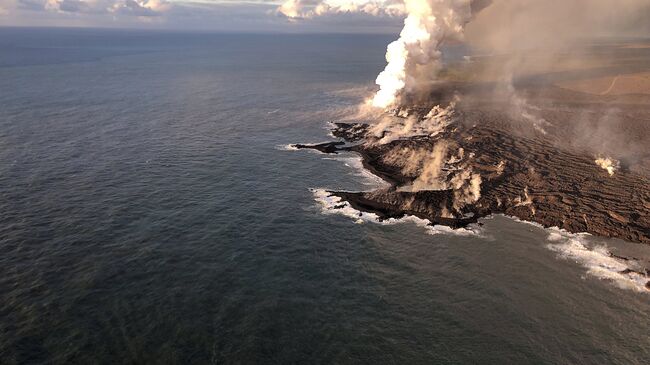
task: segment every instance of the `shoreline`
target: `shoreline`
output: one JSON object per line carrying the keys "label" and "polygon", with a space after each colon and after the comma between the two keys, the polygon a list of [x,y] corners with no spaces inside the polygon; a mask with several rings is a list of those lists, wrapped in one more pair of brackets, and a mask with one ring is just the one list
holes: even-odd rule
{"label": "shoreline", "polygon": [[632,290],[641,293],[650,292],[650,268],[644,267],[643,260],[636,257],[628,257],[612,252],[610,246],[590,242],[588,237],[595,237],[587,232],[571,233],[557,227],[545,227],[535,222],[522,220],[517,217],[498,213],[478,218],[476,222],[460,228],[453,228],[447,225],[435,224],[428,219],[410,215],[399,217],[382,218],[373,212],[364,210],[360,210],[327,189],[310,189],[314,195],[316,201],[321,204],[322,214],[337,214],[353,220],[355,224],[363,224],[367,222],[373,224],[386,225],[405,224],[412,223],[419,227],[423,228],[426,234],[435,235],[448,235],[464,237],[470,236],[489,239],[489,231],[483,230],[487,220],[491,221],[499,217],[521,224],[529,225],[544,232],[547,236],[544,247],[557,254],[557,258],[567,261],[571,261],[586,269],[588,274],[600,280],[608,281],[622,289]]}
{"label": "shoreline", "polygon": [[[500,213],[537,223],[547,228],[558,227],[572,233],[584,232],[605,237],[617,238],[636,243],[650,244],[650,230],[641,223],[650,218],[650,209],[643,209],[647,198],[641,197],[635,202],[627,196],[637,196],[636,190],[645,185],[650,193],[650,183],[627,171],[620,171],[614,176],[609,176],[588,158],[565,152],[556,152],[556,165],[549,168],[557,170],[571,166],[576,170],[582,168],[586,177],[572,182],[570,176],[560,175],[553,177],[555,186],[545,187],[552,172],[543,171],[542,161],[524,160],[528,167],[508,167],[499,172],[497,163],[503,156],[496,158],[479,156],[484,159],[493,158],[487,163],[468,165],[464,167],[481,171],[483,177],[480,199],[454,211],[456,192],[452,189],[410,191],[403,189],[413,182],[414,178],[403,174],[398,166],[386,164],[382,159],[393,150],[403,145],[431,147],[440,139],[456,138],[462,142],[466,139],[477,139],[472,133],[475,128],[463,129],[455,125],[452,132],[446,130],[436,140],[420,139],[400,139],[385,145],[367,145],[363,143],[347,146],[341,141],[326,142],[312,145],[298,144],[292,146],[301,149],[312,149],[327,154],[352,151],[361,157],[363,167],[374,175],[391,185],[387,188],[356,192],[332,192],[362,210],[370,210],[385,218],[411,215],[454,228],[460,228],[476,222],[478,218]],[[357,124],[337,123],[333,135],[346,141],[359,142]],[[580,190],[580,184],[594,185],[588,180],[597,178],[602,181],[598,188],[609,186],[612,191],[598,195]],[[638,213],[624,214],[612,209],[593,210],[593,205],[606,206],[609,202],[613,205],[625,204],[627,208],[636,202]],[[548,148],[539,141],[525,138],[509,142],[503,149],[531,144],[535,148]],[[516,150],[507,156],[509,165],[518,164],[524,152]],[[489,131],[489,138],[506,138],[501,132]],[[582,207],[582,214],[571,213],[572,206]],[[356,130],[353,138],[345,138],[348,129]],[[483,148],[487,141],[478,141],[479,146]],[[644,219],[634,225],[634,219]],[[593,198],[606,199],[601,203]],[[551,151],[543,151],[547,156]],[[624,190],[631,186],[633,190]],[[579,162],[582,166],[574,167]]]}
{"label": "shoreline", "polygon": [[[444,233],[465,235],[480,232],[483,221],[499,216],[532,225],[545,231],[549,235],[547,247],[564,259],[569,259],[588,269],[590,273],[600,278],[615,281],[622,287],[632,287],[637,291],[650,291],[650,258],[645,265],[638,258],[615,254],[608,248],[597,251],[586,244],[583,237],[594,235],[604,237],[619,238],[632,243],[648,243],[647,237],[630,234],[615,230],[598,234],[598,230],[580,230],[578,225],[558,226],[539,218],[539,209],[550,209],[545,206],[535,207],[538,200],[530,197],[528,187],[523,190],[527,199],[511,199],[509,207],[501,206],[494,210],[495,204],[483,205],[481,199],[494,196],[486,192],[476,203],[463,208],[460,216],[445,216],[440,212],[446,208],[452,209],[455,194],[453,189],[440,190],[404,191],[399,189],[413,180],[392,167],[383,165],[380,159],[387,150],[382,146],[376,151],[366,145],[363,138],[359,138],[360,127],[367,133],[367,125],[336,123],[332,135],[340,140],[311,145],[292,145],[298,149],[313,149],[325,154],[337,154],[341,152],[351,152],[360,157],[363,170],[388,183],[390,187],[380,187],[370,191],[341,191],[318,189],[320,196],[315,197],[328,213],[337,213],[356,219],[356,223],[370,221],[382,224],[391,224],[413,221],[439,233]],[[408,138],[391,142],[395,144],[415,144],[430,143],[425,139],[415,141]],[[482,190],[493,188],[501,180],[485,181]],[[604,213],[614,221],[620,221],[619,214]],[[454,132],[445,131],[440,138],[447,138],[460,128],[454,127]],[[565,246],[558,246],[550,237],[559,237]],[[346,131],[352,129],[356,132],[350,139],[346,138]],[[584,227],[588,227],[588,218],[584,217]],[[628,237],[642,237],[633,241]],[[350,140],[358,144],[347,145]]]}

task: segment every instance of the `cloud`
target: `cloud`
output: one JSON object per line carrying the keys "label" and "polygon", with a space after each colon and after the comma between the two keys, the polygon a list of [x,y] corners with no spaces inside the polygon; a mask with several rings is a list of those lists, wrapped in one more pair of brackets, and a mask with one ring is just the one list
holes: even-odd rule
{"label": "cloud", "polygon": [[[17,0],[17,6],[12,8],[4,6],[2,2],[8,0],[0,0],[0,8],[4,9],[16,15],[21,15],[29,20],[28,14],[19,14],[25,12],[31,13],[40,12],[52,13],[51,17],[57,17],[52,14],[59,14],[61,18],[66,14],[104,15],[108,18],[118,15],[120,16],[143,17],[157,17],[162,15],[174,6],[169,2],[164,0]],[[42,19],[43,15],[37,17],[32,14],[32,18],[37,18]],[[36,24],[13,24],[16,25],[38,25]]]}
{"label": "cloud", "polygon": [[130,0],[123,0],[115,3],[110,9],[111,12],[124,15],[130,15],[140,17],[153,17],[160,16],[165,12],[171,9],[172,5],[170,3],[163,0],[146,0],[142,1]]}
{"label": "cloud", "polygon": [[[222,0],[218,2],[211,0],[186,1],[182,0],[0,0],[0,7],[8,14],[3,16],[0,10],[0,26],[56,26],[167,29],[240,32],[265,32],[270,31],[290,33],[313,32],[344,33],[394,33],[398,31],[401,20],[399,18],[375,17],[365,13],[351,12],[336,14],[325,14],[308,22],[288,20],[284,15],[276,16],[278,1],[250,1],[246,2]],[[315,0],[305,0],[312,4],[316,4]]]}
{"label": "cloud", "polygon": [[18,9],[33,11],[41,11],[45,9],[45,5],[42,1],[36,0],[18,0],[17,3]]}
{"label": "cloud", "polygon": [[36,10],[43,9],[47,11],[62,13],[101,14],[116,14],[128,16],[143,17],[152,17],[159,16],[163,13],[171,8],[171,4],[163,0],[46,0],[42,7],[34,0],[18,0],[25,3],[30,10]]}
{"label": "cloud", "polygon": [[333,0],[329,1],[325,0],[287,0],[277,8],[276,13],[284,16],[290,19],[308,19],[328,15],[343,14],[362,13],[378,17],[397,17],[405,15],[405,8],[403,0]]}
{"label": "cloud", "polygon": [[95,6],[94,2],[92,2],[81,0],[47,0],[44,5],[44,9],[50,11],[61,12],[76,13],[80,13],[91,12]]}

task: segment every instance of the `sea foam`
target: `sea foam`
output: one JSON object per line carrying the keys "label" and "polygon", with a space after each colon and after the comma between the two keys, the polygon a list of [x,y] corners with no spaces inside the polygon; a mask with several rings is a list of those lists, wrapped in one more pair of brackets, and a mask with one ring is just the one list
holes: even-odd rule
{"label": "sea foam", "polygon": [[483,230],[477,225],[471,225],[465,228],[454,229],[446,226],[436,225],[432,225],[429,220],[410,215],[404,217],[399,219],[392,218],[381,220],[377,214],[358,210],[354,208],[340,197],[333,195],[325,189],[311,189],[315,199],[321,206],[323,214],[339,214],[353,219],[357,224],[372,223],[384,225],[391,225],[403,223],[412,223],[420,227],[425,228],[427,233],[433,235],[442,234],[460,236],[483,236]]}
{"label": "sea foam", "polygon": [[[538,223],[522,220],[515,217],[505,216],[518,222],[546,230],[548,234],[548,241],[547,248],[557,253],[560,258],[573,261],[588,269],[586,273],[602,280],[610,281],[621,288],[642,292],[649,292],[646,285],[650,278],[633,271],[637,263],[633,261],[627,261],[613,257],[605,245],[589,245],[587,238],[591,235],[587,233],[571,233],[556,227],[546,228]],[[473,236],[486,237],[483,229],[477,225],[471,225],[466,228],[454,229],[450,227],[438,225],[431,225],[430,221],[413,216],[406,216],[400,219],[392,219],[380,220],[377,214],[359,211],[340,198],[331,194],[325,189],[311,189],[316,201],[320,203],[323,214],[337,214],[353,218],[356,224],[371,223],[389,225],[400,223],[412,223],[425,228],[428,234],[445,234],[459,236]],[[341,157],[325,157],[325,159],[344,161],[345,165],[355,170],[355,175],[363,178],[363,184],[376,188],[387,187],[388,183],[364,167],[360,156],[351,157],[347,156]],[[481,220],[492,218],[487,216]],[[292,150],[296,148],[289,145]],[[328,123],[330,127],[334,124]]]}
{"label": "sea foam", "polygon": [[552,251],[557,253],[559,258],[566,260],[573,261],[587,269],[587,274],[602,280],[608,281],[623,289],[628,289],[640,292],[648,292],[645,286],[650,278],[633,271],[627,273],[626,270],[634,270],[640,267],[636,261],[620,259],[612,256],[610,251],[606,245],[590,243],[589,238],[593,236],[587,232],[577,233],[571,233],[563,229],[556,227],[547,228],[537,222],[526,221],[513,216],[501,215],[519,223],[530,225],[545,231],[548,235],[546,247]]}
{"label": "sea foam", "polygon": [[634,270],[639,264],[633,260],[626,261],[612,256],[606,245],[589,244],[588,240],[589,234],[585,233],[580,233],[574,234],[558,228],[548,228],[547,247],[558,254],[558,256],[564,259],[573,261],[586,268],[588,274],[598,278],[612,282],[620,288],[634,290],[640,292],[648,292],[645,286],[650,279],[644,275],[637,272],[627,270]]}
{"label": "sea foam", "polygon": [[293,144],[287,144],[285,145],[280,145],[276,146],[277,151],[278,150],[291,151],[295,151],[300,150]]}

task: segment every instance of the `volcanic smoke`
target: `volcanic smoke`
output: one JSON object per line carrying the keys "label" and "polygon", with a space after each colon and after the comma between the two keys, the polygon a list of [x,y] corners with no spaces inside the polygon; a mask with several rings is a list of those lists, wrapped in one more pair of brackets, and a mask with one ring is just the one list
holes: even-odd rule
{"label": "volcanic smoke", "polygon": [[595,160],[595,163],[603,169],[607,171],[610,176],[613,176],[618,168],[619,168],[619,162],[609,157],[600,157]]}
{"label": "volcanic smoke", "polygon": [[388,108],[400,105],[403,97],[409,94],[417,94],[428,89],[435,79],[442,67],[440,46],[443,41],[451,39],[462,39],[465,24],[471,19],[471,0],[405,0],[405,6],[407,14],[399,39],[388,45],[386,54],[387,66],[378,76],[376,82],[381,87],[372,100],[372,105],[381,108]]}
{"label": "volcanic smoke", "polygon": [[[340,12],[373,13],[375,4],[394,4],[406,16],[399,37],[387,46],[385,69],[375,78],[380,90],[370,95],[350,119],[369,120],[373,122],[333,123],[332,135],[344,141],[294,146],[328,153],[355,152],[362,156],[363,166],[390,184],[369,192],[327,191],[336,202],[332,210],[350,209],[374,215],[379,220],[400,219],[411,215],[431,224],[463,229],[497,213],[574,233],[584,233],[650,244],[650,182],[645,174],[648,170],[646,121],[650,108],[636,83],[626,94],[604,97],[597,79],[583,79],[611,69],[611,90],[621,72],[641,72],[634,80],[646,75],[648,42],[602,44],[598,30],[607,29],[613,35],[648,25],[649,0],[389,0],[365,6],[346,8],[313,0],[289,0],[279,11],[291,19]],[[620,269],[609,270],[607,278],[637,280],[639,290],[650,290],[650,269],[639,265],[639,259],[606,252],[607,257],[621,263]],[[465,63],[443,65],[443,46],[462,41],[475,54]],[[603,122],[593,123],[593,116],[608,110],[624,109],[627,113],[610,112]],[[621,142],[631,140],[636,145],[620,148]],[[557,80],[578,83],[572,87],[560,84]],[[624,170],[617,159],[626,161]],[[614,157],[593,154],[606,152]]]}
{"label": "volcanic smoke", "polygon": [[400,106],[405,96],[416,96],[428,92],[442,67],[440,46],[446,40],[462,40],[465,26],[471,20],[473,3],[478,0],[413,0],[376,2],[371,1],[360,4],[352,3],[341,5],[330,5],[325,2],[317,2],[312,10],[305,11],[302,0],[288,0],[278,8],[277,12],[291,18],[308,18],[332,13],[359,12],[377,15],[399,16],[405,14],[404,26],[398,39],[388,45],[386,55],[387,65],[375,81],[380,88],[371,101],[373,106],[386,109]]}

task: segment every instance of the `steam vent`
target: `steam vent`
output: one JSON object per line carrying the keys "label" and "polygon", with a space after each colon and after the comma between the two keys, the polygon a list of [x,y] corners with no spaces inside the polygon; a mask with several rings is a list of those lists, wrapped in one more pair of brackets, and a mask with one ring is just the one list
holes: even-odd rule
{"label": "steam vent", "polygon": [[[428,220],[432,224],[459,228],[468,226],[491,214],[503,214],[549,227],[557,227],[572,233],[582,232],[650,245],[650,161],[641,148],[636,150],[630,146],[629,152],[618,158],[597,156],[589,139],[579,135],[583,129],[569,123],[587,104],[594,116],[601,112],[591,104],[603,96],[589,96],[556,87],[550,87],[560,98],[537,100],[535,109],[513,112],[508,100],[494,97],[487,103],[486,95],[454,85],[440,91],[430,104],[397,108],[389,113],[390,123],[365,124],[336,123],[332,133],[343,141],[318,145],[297,147],[318,149],[325,153],[352,151],[360,155],[366,168],[389,183],[388,187],[366,192],[328,192],[358,210],[375,213],[380,219],[397,218],[409,215]],[[640,131],[644,135],[630,136],[630,140],[650,140],[642,120],[650,120],[650,109],[642,105],[627,104],[628,112],[620,118],[631,130]]]}

